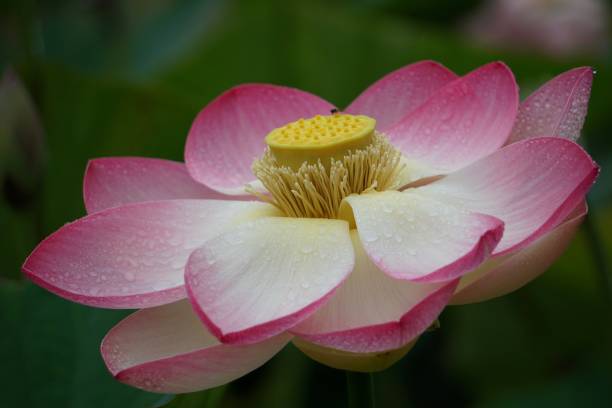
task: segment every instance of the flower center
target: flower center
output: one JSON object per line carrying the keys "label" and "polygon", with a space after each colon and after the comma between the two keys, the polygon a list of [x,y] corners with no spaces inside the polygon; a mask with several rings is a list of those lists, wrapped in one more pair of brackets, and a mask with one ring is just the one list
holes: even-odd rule
{"label": "flower center", "polygon": [[326,168],[331,159],[341,160],[348,150],[362,149],[371,144],[375,128],[376,121],[369,117],[361,115],[337,114],[326,116],[318,115],[309,119],[301,119],[274,130],[267,135],[266,142],[277,161],[297,171],[305,161],[315,165],[320,160]]}
{"label": "flower center", "polygon": [[318,116],[308,119],[301,119],[274,130],[267,135],[266,140],[268,147],[261,158],[254,162],[252,168],[254,173],[270,194],[262,194],[249,187],[251,193],[279,208],[286,216],[310,218],[337,218],[340,205],[343,199],[351,194],[359,194],[372,190],[384,191],[401,187],[400,174],[402,170],[401,155],[389,142],[385,136],[375,130],[376,120],[363,115],[334,114],[327,116]]}

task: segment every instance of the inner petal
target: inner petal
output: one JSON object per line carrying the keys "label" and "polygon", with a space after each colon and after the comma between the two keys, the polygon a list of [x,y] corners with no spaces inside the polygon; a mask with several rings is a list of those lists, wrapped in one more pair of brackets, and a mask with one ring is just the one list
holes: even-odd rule
{"label": "inner petal", "polygon": [[372,190],[380,191],[397,189],[402,185],[404,164],[401,159],[401,153],[392,146],[384,135],[376,131],[376,121],[368,116],[334,113],[326,116],[318,115],[309,119],[301,119],[274,130],[266,137],[267,149],[262,157],[254,162],[253,171],[270,195],[261,194],[251,187],[250,192],[273,204],[290,217],[323,218],[337,218],[340,205],[343,199],[352,194],[359,194]]}

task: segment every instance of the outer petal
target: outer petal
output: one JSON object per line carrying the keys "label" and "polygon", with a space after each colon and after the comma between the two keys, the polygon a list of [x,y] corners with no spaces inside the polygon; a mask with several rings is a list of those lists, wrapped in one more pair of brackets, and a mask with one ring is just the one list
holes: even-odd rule
{"label": "outer petal", "polygon": [[210,238],[226,230],[237,223],[266,215],[273,215],[278,212],[270,205],[257,202],[238,202],[215,200],[170,200],[132,204],[98,212],[66,225],[40,243],[24,263],[23,272],[36,283],[65,298],[88,305],[109,308],[143,308],[168,303],[185,297],[183,278],[185,265],[191,252]]}
{"label": "outer petal", "polygon": [[570,70],[552,79],[533,93],[521,104],[515,125],[509,139],[509,143],[528,138],[543,136],[556,136],[566,138],[574,141],[578,139],[586,116],[593,77],[593,70],[589,67],[582,67]]}
{"label": "outer petal", "polygon": [[392,191],[349,196],[344,200],[351,206],[358,232],[366,252],[372,261],[383,271],[394,278],[426,282],[436,282],[454,279],[478,266],[493,250],[501,238],[503,231],[503,223],[494,217],[465,211],[431,198],[414,189],[402,192]]}
{"label": "outer petal", "polygon": [[327,300],[353,269],[354,255],[348,231],[348,223],[339,220],[301,219],[270,217],[245,224],[208,242],[191,256],[186,269],[186,282],[189,296],[195,309],[211,331],[224,343],[250,343],[270,337],[293,326],[310,315]]}
{"label": "outer petal", "polygon": [[479,268],[462,279],[461,284],[452,299],[452,304],[462,304],[479,302],[507,294],[523,286],[547,270],[560,255],[566,250],[585,216],[587,211],[584,201],[576,208],[571,216],[563,223],[537,240],[529,246],[515,253],[509,254],[505,257],[495,258],[490,260]]}
{"label": "outer petal", "polygon": [[218,191],[228,194],[244,194],[244,185],[255,180],[251,168],[252,162],[264,152],[265,144],[264,138],[273,129],[301,118],[306,118],[319,114],[329,114],[333,106],[317,96],[295,89],[272,85],[256,84],[249,84],[232,88],[207,105],[196,118],[189,132],[185,152],[185,159],[188,170],[194,179]]}
{"label": "outer petal", "polygon": [[326,305],[305,321],[293,328],[291,332],[308,341],[324,346],[351,352],[367,353],[398,349],[412,341],[431,325],[446,305],[457,285],[458,280],[442,284],[427,284],[396,280],[388,276],[377,268],[366,255],[356,231],[352,229],[351,236],[355,250],[356,262],[355,270]]}
{"label": "outer petal", "polygon": [[504,221],[505,225],[504,236],[495,250],[495,254],[501,254],[524,247],[562,222],[582,200],[598,174],[598,167],[581,147],[573,142],[559,138],[534,138],[512,144],[463,169],[420,189],[442,201],[449,202],[467,209],[492,215]]}
{"label": "outer petal", "polygon": [[91,160],[88,165],[85,173],[83,191],[85,204],[88,214],[109,208],[136,202],[189,198],[227,199],[228,197],[214,191],[192,179],[183,163],[159,159],[132,157],[111,157]]}
{"label": "outer petal", "polygon": [[171,304],[138,311],[122,321],[109,332],[103,341],[101,347],[102,356],[109,370],[117,379],[132,386],[154,392],[167,393],[181,393],[197,391],[222,385],[244,375],[262,365],[282,348],[291,337],[284,334],[260,343],[248,346],[221,345],[216,338],[207,331],[193,311],[188,301],[184,300]]}
{"label": "outer petal", "polygon": [[395,146],[399,148],[408,160],[430,168],[429,175],[442,174],[458,169],[496,150],[503,145],[509,135],[516,116],[518,105],[518,91],[513,75],[507,66],[498,62],[486,65],[450,83],[437,91],[423,105],[406,116],[386,132]]}
{"label": "outer petal", "polygon": [[383,132],[398,121],[405,115],[418,107],[437,90],[457,77],[457,75],[435,61],[421,61],[406,66],[390,73],[371,85],[348,106],[345,111],[354,114],[364,114],[376,119],[378,129]]}

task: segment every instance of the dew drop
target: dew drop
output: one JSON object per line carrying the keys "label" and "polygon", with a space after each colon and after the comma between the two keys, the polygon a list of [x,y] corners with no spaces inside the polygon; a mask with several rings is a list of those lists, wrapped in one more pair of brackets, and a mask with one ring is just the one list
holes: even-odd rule
{"label": "dew drop", "polygon": [[311,246],[305,246],[301,248],[301,252],[304,254],[309,254],[313,252],[314,250],[315,249]]}
{"label": "dew drop", "polygon": [[172,261],[170,266],[174,269],[179,269],[184,267],[185,265],[185,261],[180,259],[175,259],[177,260]]}
{"label": "dew drop", "polygon": [[180,236],[174,236],[169,239],[168,242],[171,246],[178,246],[182,244],[182,240]]}
{"label": "dew drop", "polygon": [[292,290],[290,290],[287,294],[287,299],[291,301],[295,300],[296,296],[295,292]]}
{"label": "dew drop", "polygon": [[365,231],[364,233],[363,231],[362,237],[365,242],[373,242],[377,241],[379,237],[378,236],[375,232],[369,231]]}

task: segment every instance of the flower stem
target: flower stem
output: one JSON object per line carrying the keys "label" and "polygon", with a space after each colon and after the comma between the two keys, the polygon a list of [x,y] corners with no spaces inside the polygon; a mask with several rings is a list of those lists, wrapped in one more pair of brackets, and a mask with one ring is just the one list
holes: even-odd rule
{"label": "flower stem", "polygon": [[348,406],[350,408],[375,408],[374,378],[372,373],[363,373],[346,371]]}
{"label": "flower stem", "polygon": [[[607,261],[606,254],[597,226],[593,220],[594,212],[592,209],[588,215],[587,215],[583,224],[586,235],[589,242],[589,247],[598,272],[599,272],[603,294],[605,300],[609,306],[612,305],[612,285],[610,268]],[[589,207],[592,207],[589,202]]]}

